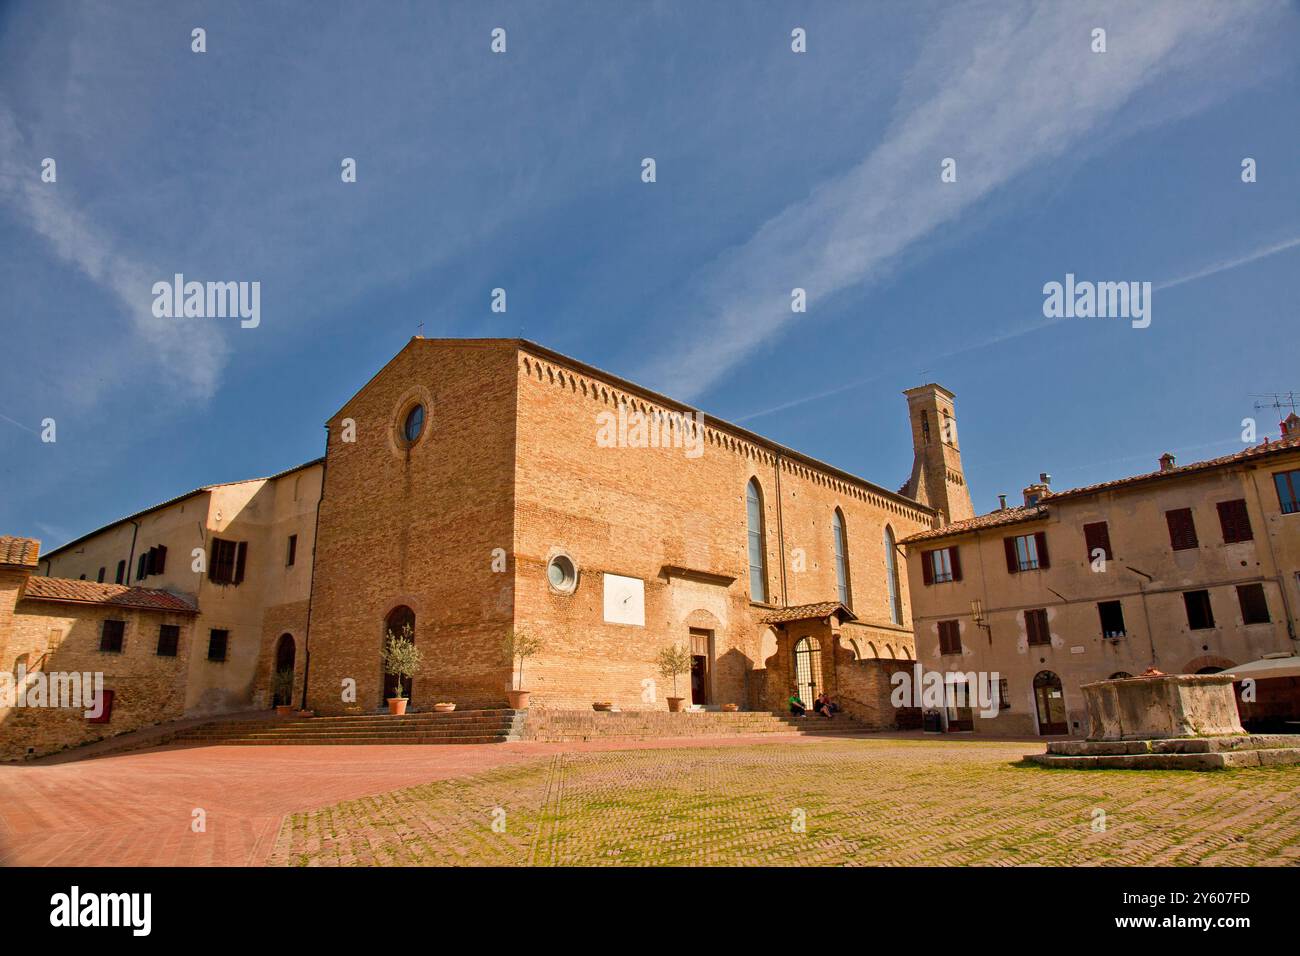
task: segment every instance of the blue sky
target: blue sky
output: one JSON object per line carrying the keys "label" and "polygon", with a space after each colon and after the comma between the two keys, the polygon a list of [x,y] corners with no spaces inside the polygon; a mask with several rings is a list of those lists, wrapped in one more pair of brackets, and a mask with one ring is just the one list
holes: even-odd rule
{"label": "blue sky", "polygon": [[[1298,389],[1295,290],[1300,247],[1300,8],[1285,2],[743,4],[652,3],[82,4],[13,2],[0,8],[0,308],[7,354],[0,389],[0,532],[41,537],[46,550],[112,519],[206,483],[270,474],[321,454],[323,422],[413,335],[526,337],[694,404],[892,489],[904,482],[911,460],[902,389],[932,379],[955,391],[965,467],[980,512],[1048,470],[1060,488],[1152,469],[1166,449],[1186,462],[1239,449],[1242,417],[1275,436],[1277,413],[1252,409],[1256,393]],[[1093,281],[1150,281],[1157,287],[1149,329],[1109,319],[1045,320],[1042,286],[1070,272]],[[154,319],[151,286],[179,271],[191,279],[261,281],[261,325],[247,330],[231,319]],[[808,289],[808,312],[790,312],[791,288]],[[357,159],[358,182],[340,182],[342,157]],[[489,311],[492,288],[507,289],[508,312]],[[490,31],[507,29],[507,53],[490,52]],[[957,159],[957,182],[940,183],[940,161]],[[192,28],[207,30],[207,53],[190,52]],[[1258,182],[1241,182],[1242,158],[1258,161]],[[792,28],[807,30],[807,53],[790,51]],[[40,182],[43,158],[57,160],[57,183]],[[641,182],[642,158],[656,159],[657,183]],[[1091,52],[1093,28],[1107,29],[1107,52]],[[57,421],[57,442],[39,440],[44,418]]]}

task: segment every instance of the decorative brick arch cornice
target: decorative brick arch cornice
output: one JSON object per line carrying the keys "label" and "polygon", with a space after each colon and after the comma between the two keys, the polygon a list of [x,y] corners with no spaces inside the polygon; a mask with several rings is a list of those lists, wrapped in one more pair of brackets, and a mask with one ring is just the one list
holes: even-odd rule
{"label": "decorative brick arch cornice", "polygon": [[[810,482],[833,489],[842,495],[928,527],[935,526],[935,516],[864,487],[785,456],[711,424],[704,424],[703,429],[706,443],[768,467],[777,467]],[[550,385],[568,392],[572,395],[613,408],[621,405],[643,414],[688,415],[696,410],[669,407],[521,350],[519,354],[519,368],[524,378],[537,383]]]}
{"label": "decorative brick arch cornice", "polygon": [[703,608],[696,608],[687,615],[684,622],[687,627],[705,630],[717,631],[721,629],[721,623],[713,613]]}

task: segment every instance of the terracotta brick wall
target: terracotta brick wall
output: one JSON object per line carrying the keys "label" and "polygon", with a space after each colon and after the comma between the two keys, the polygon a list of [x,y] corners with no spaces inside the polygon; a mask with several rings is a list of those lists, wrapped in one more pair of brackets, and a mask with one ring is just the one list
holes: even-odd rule
{"label": "terracotta brick wall", "polygon": [[[601,412],[663,409],[642,392],[506,340],[463,342],[414,340],[332,419],[313,597],[309,705],[326,713],[343,711],[339,684],[350,676],[358,685],[357,710],[372,710],[380,701],[383,620],[394,607],[405,604],[416,612],[416,643],[425,654],[425,668],[415,682],[413,708],[451,699],[463,706],[502,701],[512,679],[499,642],[512,622],[543,637],[546,651],[526,664],[524,683],[538,706],[588,708],[594,700],[609,700],[624,709],[665,709],[672,683],[658,674],[652,660],[662,647],[688,642],[692,627],[712,636],[709,703],[755,701],[772,641],[759,621],[774,606],[836,599],[831,517],[838,506],[846,520],[852,606],[864,622],[855,633],[888,635],[900,656],[911,647],[910,628],[891,624],[883,539],[887,524],[898,539],[930,525],[933,517],[904,500],[784,455],[742,434],[710,426],[698,458],[683,448],[599,447],[597,437]],[[751,602],[747,556],[746,483],[755,476],[763,488],[768,604]],[[605,622],[605,575],[637,578],[644,586],[645,626]],[[547,562],[559,551],[572,558],[579,571],[574,593],[560,593],[547,582]],[[417,399],[427,406],[425,432],[409,450],[396,437],[404,412]],[[356,443],[341,441],[344,419],[356,421]],[[908,621],[907,579],[899,574],[903,622]],[[503,574],[492,569],[497,547],[508,557]],[[690,698],[690,675],[681,675],[676,693]],[[258,681],[269,680],[266,647]],[[693,573],[664,572],[667,565]]]}
{"label": "terracotta brick wall", "polygon": [[[310,706],[326,714],[345,710],[340,687],[345,678],[356,680],[358,709],[371,710],[380,703],[382,680],[380,656],[386,617],[395,606],[408,605],[416,614],[416,643],[425,656],[424,671],[414,681],[412,707],[427,707],[440,700],[454,700],[462,706],[504,702],[508,666],[498,642],[511,621],[510,574],[492,572],[493,549],[511,550],[514,445],[515,349],[508,342],[445,344],[415,339],[329,422],[330,434],[312,600]],[[404,448],[398,439],[399,418],[415,399],[426,405],[425,431],[414,447]],[[355,420],[356,443],[342,442],[343,419]]]}
{"label": "terracotta brick wall", "polygon": [[[687,641],[691,626],[713,631],[714,661],[711,702],[747,704],[755,695],[753,669],[765,667],[761,617],[770,609],[750,602],[747,551],[746,484],[756,476],[763,491],[769,600],[775,606],[837,599],[831,523],[836,506],[845,516],[853,608],[864,620],[882,625],[891,621],[885,577],[884,527],[890,524],[897,539],[931,525],[929,515],[894,498],[776,455],[767,447],[710,427],[702,456],[690,458],[682,448],[598,447],[598,415],[623,405],[648,414],[660,407],[642,396],[525,351],[519,362],[519,453],[516,497],[517,615],[521,624],[545,636],[546,655],[529,664],[524,683],[547,706],[585,708],[600,698],[626,709],[663,709],[671,688],[650,663],[662,646]],[[645,581],[645,627],[606,623],[603,619],[603,575],[608,572]],[[572,556],[580,570],[578,589],[570,595],[556,593],[548,584],[544,566],[556,549]],[[730,585],[700,583],[661,575],[667,564],[734,578]],[[904,623],[909,619],[907,586],[901,556],[898,561]],[[655,701],[642,700],[643,680],[655,680]],[[903,624],[895,644],[910,647],[910,630]],[[689,695],[689,680],[683,679],[678,693]],[[900,407],[900,432],[907,421]]]}

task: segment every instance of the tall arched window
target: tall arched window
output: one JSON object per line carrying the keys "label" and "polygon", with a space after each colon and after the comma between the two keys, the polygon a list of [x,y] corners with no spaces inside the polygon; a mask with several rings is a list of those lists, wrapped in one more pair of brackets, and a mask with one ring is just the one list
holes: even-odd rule
{"label": "tall arched window", "polygon": [[747,487],[748,536],[748,553],[750,572],[750,582],[751,600],[765,603],[768,599],[766,583],[765,534],[762,495],[760,487],[756,478],[752,478]]}
{"label": "tall arched window", "polygon": [[887,525],[884,531],[884,540],[885,560],[889,592],[890,612],[891,622],[896,625],[902,625],[902,615],[901,596],[898,573],[895,539],[892,528]]}
{"label": "tall arched window", "polygon": [[833,529],[835,567],[837,579],[838,600],[847,607],[852,607],[848,560],[848,553],[844,518],[840,509],[836,508],[833,514],[832,531]]}

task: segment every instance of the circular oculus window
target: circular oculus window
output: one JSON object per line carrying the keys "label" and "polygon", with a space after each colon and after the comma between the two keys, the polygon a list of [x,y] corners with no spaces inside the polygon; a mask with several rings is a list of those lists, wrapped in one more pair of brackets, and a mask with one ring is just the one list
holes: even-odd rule
{"label": "circular oculus window", "polygon": [[414,444],[419,438],[424,428],[425,410],[423,404],[415,404],[408,412],[405,418],[402,431],[403,437],[408,444]]}
{"label": "circular oculus window", "polygon": [[549,560],[547,568],[547,575],[550,586],[557,591],[564,593],[570,593],[576,588],[576,568],[571,558],[565,555],[556,555]]}

